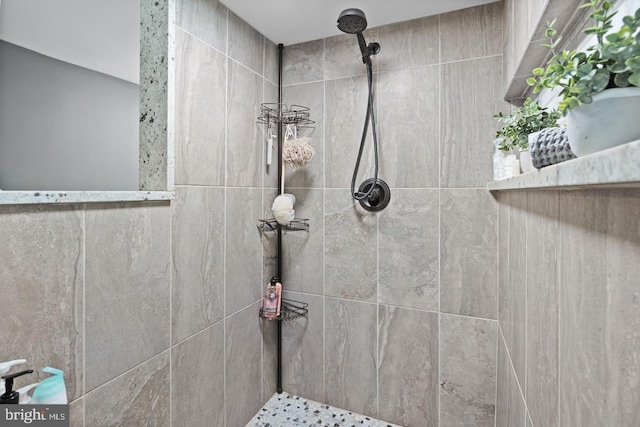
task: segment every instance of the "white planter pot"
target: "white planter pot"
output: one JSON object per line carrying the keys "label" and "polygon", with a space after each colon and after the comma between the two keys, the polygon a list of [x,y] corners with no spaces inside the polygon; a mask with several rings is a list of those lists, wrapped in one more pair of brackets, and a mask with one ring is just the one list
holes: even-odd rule
{"label": "white planter pot", "polygon": [[640,139],[640,88],[636,87],[608,89],[594,96],[592,104],[586,104],[569,111],[567,118],[567,130],[569,143],[574,154],[579,157]]}

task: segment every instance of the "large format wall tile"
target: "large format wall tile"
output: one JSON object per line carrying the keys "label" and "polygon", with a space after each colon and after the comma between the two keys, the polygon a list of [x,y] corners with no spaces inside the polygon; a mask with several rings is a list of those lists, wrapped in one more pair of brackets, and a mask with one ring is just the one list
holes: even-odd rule
{"label": "large format wall tile", "polygon": [[416,69],[379,73],[376,90],[378,102],[378,121],[380,176],[391,187],[411,188],[438,187],[439,183],[439,71],[439,66],[430,66]]}
{"label": "large format wall tile", "polygon": [[437,190],[415,190],[393,189],[392,200],[387,208],[379,214],[379,234],[378,238],[379,266],[379,280],[378,299],[379,303],[437,311],[439,306],[439,195]]}
{"label": "large format wall tile", "polygon": [[[361,139],[365,116],[367,108],[367,84],[366,77],[355,77],[342,79],[327,81],[325,93],[326,113],[326,135],[325,139],[326,159],[326,167],[325,171],[326,187],[333,188],[348,188],[351,184],[353,172]],[[369,129],[365,148],[360,165],[356,189],[364,179],[372,177],[374,170],[371,129]]]}
{"label": "large format wall tile", "polygon": [[[277,137],[277,127],[272,125],[272,133],[274,136],[273,142],[272,161],[272,165],[266,165],[268,126],[260,123],[259,130],[261,141],[260,147],[263,147],[265,159],[263,169],[264,173],[263,186],[265,188],[277,188],[281,185],[278,181],[278,162],[277,160],[279,155]],[[263,102],[268,103],[278,103],[278,86],[264,79],[264,91]]]}
{"label": "large format wall tile", "polygon": [[378,28],[379,41],[381,45],[381,52],[373,59],[378,65],[378,71],[396,70],[412,68],[439,63],[439,46],[440,42],[439,27],[440,16],[431,16],[395,24],[385,25]]}
{"label": "large format wall tile", "polygon": [[283,84],[285,85],[319,81],[323,79],[324,69],[324,51],[325,39],[286,46],[283,53]]}
{"label": "large format wall tile", "polygon": [[322,294],[324,290],[324,253],[323,249],[324,239],[324,220],[323,216],[324,202],[324,191],[317,189],[290,190],[296,197],[295,211],[298,218],[309,218],[309,232],[292,232],[285,235],[282,242],[283,260],[282,258],[284,285],[286,289],[317,294]]}
{"label": "large format wall tile", "polygon": [[377,351],[376,347],[377,327],[377,308],[374,304],[327,298],[325,304],[325,397],[323,401],[330,405],[371,416],[376,417],[377,388],[376,383]]}
{"label": "large format wall tile", "polygon": [[69,427],[85,427],[85,421],[84,416],[85,412],[84,403],[84,398],[80,398],[70,403],[69,408]]}
{"label": "large format wall tile", "polygon": [[560,425],[601,426],[631,426],[640,423],[640,384],[637,379],[640,368],[640,299],[638,295],[638,278],[640,274],[640,221],[636,213],[640,211],[640,192],[636,190],[617,190],[604,193],[595,190],[582,193],[563,193],[561,197],[560,216],[561,235],[560,296],[560,362],[559,366],[560,386]]}
{"label": "large format wall tile", "polygon": [[379,335],[378,351],[379,363],[379,418],[407,427],[434,426],[438,424],[438,403],[435,397],[438,392],[438,377],[439,355],[438,342],[439,328],[438,315],[439,314],[380,305],[378,321]]}
{"label": "large format wall tile", "polygon": [[500,192],[498,195],[498,256],[498,318],[504,333],[505,324],[508,320],[511,312],[508,303],[507,304],[510,291],[509,284],[509,249],[510,239],[509,234],[510,214],[511,210],[510,203],[511,192]]}
{"label": "large format wall tile", "polygon": [[[362,56],[357,37],[351,34],[342,34],[337,36],[331,37],[325,39],[325,69],[324,76],[325,80],[363,75],[367,74],[366,67],[362,61]],[[377,41],[378,32],[377,28],[365,30],[364,35],[367,43],[369,43]],[[372,62],[375,71],[377,62],[374,55]]]}
{"label": "large format wall tile", "polygon": [[225,364],[224,341],[224,322],[220,322],[181,343],[171,350],[171,399],[172,405],[171,418],[173,427],[183,426],[187,427],[196,426],[224,427],[224,368]]}
{"label": "large format wall tile", "polygon": [[224,314],[224,214],[225,189],[221,188],[201,187],[177,187],[176,198],[172,204],[172,264],[173,268],[172,285],[172,338],[174,343],[186,338],[223,318]]}
{"label": "large format wall tile", "polygon": [[226,427],[233,427],[246,426],[246,424],[260,408],[262,401],[262,380],[261,351],[262,339],[260,333],[260,324],[261,320],[257,315],[260,305],[256,303],[237,313],[225,320],[225,329],[226,345],[225,352],[226,386]]}
{"label": "large format wall tile", "polygon": [[325,190],[325,295],[334,296],[365,301],[375,301],[377,294],[377,218],[375,214],[365,211],[360,204],[352,199],[349,190]]}
{"label": "large format wall tile", "polygon": [[557,274],[559,256],[558,251],[558,223],[559,193],[543,192],[527,192],[527,270],[527,318],[526,347],[527,351],[526,362],[526,395],[529,412],[535,425],[551,427],[557,425],[558,377],[558,292]]}
{"label": "large format wall tile", "polygon": [[[264,69],[262,73],[265,79],[274,84],[277,85],[279,76],[279,46],[268,39],[265,38],[265,52]],[[272,101],[264,101],[267,102],[272,102]],[[273,102],[277,102],[277,98],[276,100]]]}
{"label": "large format wall tile", "polygon": [[83,394],[83,371],[83,232],[82,211],[66,206],[50,206],[0,207],[0,233],[2,240],[0,247],[0,257],[2,264],[0,275],[0,293],[2,297],[4,323],[0,351],[0,360],[4,361],[22,358],[28,359],[29,367],[38,370],[28,377],[30,383],[49,376],[38,371],[45,366],[51,366],[64,370],[69,399],[73,399]]}
{"label": "large format wall tile", "polygon": [[240,189],[226,188],[226,272],[225,295],[226,300],[225,315],[230,315],[259,299],[262,293],[262,246],[260,233],[256,226],[257,219],[261,217],[262,207],[262,191],[258,189]]}
{"label": "large format wall tile", "polygon": [[[263,138],[259,128],[259,124],[255,123],[255,118],[258,113],[263,97],[263,79],[258,75],[232,60],[228,60],[228,119],[227,130],[228,134],[227,143],[227,166],[226,185],[233,187],[243,186],[248,187],[260,187],[262,183],[263,167]],[[207,120],[215,120],[213,117]]]}
{"label": "large format wall tile", "polygon": [[498,328],[498,339],[497,362],[496,415],[496,427],[509,427],[508,422],[508,392],[510,368],[510,362],[506,346],[499,326]]}
{"label": "large format wall tile", "polygon": [[502,78],[501,74],[502,56],[496,56],[487,58],[446,64],[442,65],[441,102],[442,107],[441,122],[441,186],[446,187],[485,187],[486,183],[492,180],[492,158],[493,148],[491,142],[494,138],[497,121],[491,117],[499,111],[508,111],[508,104],[502,101]]}
{"label": "large format wall tile", "polygon": [[170,312],[169,230],[170,208],[165,202],[141,205],[121,204],[99,205],[86,210],[86,272],[85,281],[86,301],[86,386],[89,391],[169,347]]}
{"label": "large format wall tile", "polygon": [[224,185],[225,173],[225,145],[226,57],[212,48],[177,28],[176,33],[176,117],[176,184]]}
{"label": "large format wall tile", "polygon": [[262,405],[276,393],[277,387],[277,322],[271,321],[263,321],[261,324],[262,342],[263,348],[263,360],[262,364],[263,368],[262,395]]}
{"label": "large format wall tile", "polygon": [[220,2],[216,0],[177,0],[176,15],[176,24],[218,50],[224,53],[227,53],[227,29],[228,9]]}
{"label": "large format wall tile", "polygon": [[441,54],[442,62],[447,62],[502,54],[502,11],[503,7],[501,2],[495,2],[485,5],[461,10],[441,15]]}
{"label": "large format wall tile", "polygon": [[508,397],[508,401],[507,405],[508,409],[507,426],[510,427],[525,427],[526,407],[521,390],[518,383],[517,378],[511,364],[510,363],[509,368]]}
{"label": "large format wall tile", "polygon": [[491,194],[484,190],[441,190],[441,271],[440,294],[441,311],[450,313],[495,319],[497,315],[496,310],[497,285],[496,268],[497,228],[496,230],[497,206]]}
{"label": "large format wall tile", "polygon": [[[263,269],[262,276],[262,285],[264,286],[275,276],[280,276],[278,269],[278,235],[274,227],[272,231],[269,227],[267,232],[262,232],[262,249],[263,247],[262,258]],[[273,219],[272,205],[274,200],[279,193],[279,190],[269,189],[263,189],[263,211],[260,218],[265,219],[269,218]],[[289,287],[289,278],[285,275],[286,283],[286,287]],[[280,260],[283,264],[286,261],[283,256]],[[294,286],[302,282],[297,282],[290,284]],[[308,283],[306,280],[301,283]],[[283,239],[282,243],[286,243]],[[282,247],[286,247],[284,244]]]}
{"label": "large format wall tile", "polygon": [[[527,0],[525,1],[514,1],[513,5],[514,21],[514,42],[515,52],[522,56],[526,56],[530,33],[529,31],[528,12],[528,4],[532,0]],[[539,61],[535,66],[540,66]],[[518,61],[521,58],[517,58]]]}
{"label": "large format wall tile", "polygon": [[287,322],[283,329],[282,349],[285,360],[283,364],[283,389],[290,393],[320,402],[324,401],[324,386],[323,381],[324,363],[322,350],[324,343],[324,301],[323,297],[286,292],[283,297],[309,304],[309,311],[307,316]]}
{"label": "large format wall tile", "polygon": [[442,314],[440,328],[441,333],[440,342],[440,426],[495,426],[496,387],[496,362],[497,322],[488,320]]}
{"label": "large format wall tile", "polygon": [[252,27],[236,14],[230,11],[229,14],[229,46],[228,55],[260,75],[263,71],[264,45],[264,38],[261,33]]}
{"label": "large format wall tile", "polygon": [[516,61],[518,60],[516,51],[515,36],[514,3],[518,0],[504,0],[503,13],[503,64],[502,68],[503,72],[503,86],[506,91],[510,86],[512,79],[515,75],[517,65]]}
{"label": "large format wall tile", "polygon": [[85,396],[86,414],[86,425],[94,427],[111,426],[169,426],[170,398],[170,361],[169,352],[164,352],[141,365],[108,383]]}
{"label": "large format wall tile", "polygon": [[[310,119],[316,122],[312,128],[300,128],[298,132],[298,137],[311,137],[312,141],[311,144],[314,150],[314,156],[309,164],[305,167],[294,169],[288,166],[286,168],[286,178],[285,185],[287,188],[298,187],[305,187],[324,188],[325,155],[324,144],[324,82],[315,82],[313,83],[288,86],[283,89],[283,101],[288,105],[302,105],[310,108]],[[274,128],[274,132],[278,130]]]}
{"label": "large format wall tile", "polygon": [[504,291],[506,295],[506,304],[507,316],[502,326],[506,342],[517,377],[522,389],[526,387],[525,369],[526,345],[526,314],[527,280],[526,273],[527,269],[526,246],[527,238],[526,221],[527,217],[526,206],[526,192],[514,192],[510,198],[509,241],[509,280]]}

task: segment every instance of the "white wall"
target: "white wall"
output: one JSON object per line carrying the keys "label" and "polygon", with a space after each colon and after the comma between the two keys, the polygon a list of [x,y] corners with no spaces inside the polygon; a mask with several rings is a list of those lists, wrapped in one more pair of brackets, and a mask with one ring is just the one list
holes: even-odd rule
{"label": "white wall", "polygon": [[81,0],[4,0],[0,9],[0,39],[37,52],[47,56],[107,74],[135,83],[139,83],[140,4],[138,0],[111,0],[104,2]]}
{"label": "white wall", "polygon": [[0,40],[0,190],[138,190],[138,130],[139,94],[138,85],[93,71],[50,58]]}
{"label": "white wall", "polygon": [[0,190],[138,190],[139,110],[140,5],[138,0],[114,0],[104,3],[81,0],[4,0],[0,5]]}

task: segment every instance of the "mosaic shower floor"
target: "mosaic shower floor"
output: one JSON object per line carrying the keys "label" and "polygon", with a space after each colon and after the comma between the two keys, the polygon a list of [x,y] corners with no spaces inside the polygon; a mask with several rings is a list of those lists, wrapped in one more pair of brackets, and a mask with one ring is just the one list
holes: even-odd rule
{"label": "mosaic shower floor", "polygon": [[283,392],[282,394],[275,394],[245,427],[296,427],[300,426],[323,427],[402,427],[397,425],[374,419],[358,414]]}

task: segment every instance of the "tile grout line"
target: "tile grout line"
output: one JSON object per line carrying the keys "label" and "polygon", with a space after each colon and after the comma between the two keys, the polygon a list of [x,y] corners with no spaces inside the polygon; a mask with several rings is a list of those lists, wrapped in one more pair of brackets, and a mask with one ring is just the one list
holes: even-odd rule
{"label": "tile grout line", "polygon": [[134,371],[142,367],[153,360],[160,357],[166,353],[169,353],[170,348],[166,348],[130,368],[96,387],[92,389],[89,393],[85,393],[84,398],[88,394],[92,394],[116,381],[123,377],[127,376]]}
{"label": "tile grout line", "polygon": [[[327,298],[343,301],[365,304],[376,304],[385,307],[397,308],[398,309],[414,311],[437,314],[441,314],[445,316],[451,316],[478,320],[490,322],[498,322],[498,320],[489,318],[480,317],[463,314],[445,312],[441,312],[437,310],[432,310],[413,307],[403,306],[385,303],[378,303],[375,301],[369,301],[347,298],[331,295],[326,295]],[[314,297],[322,297],[322,295],[306,292],[291,290],[290,293],[304,295],[308,295]]]}
{"label": "tile grout line", "polygon": [[323,212],[322,222],[323,232],[322,276],[323,289],[322,294],[323,338],[323,346],[322,367],[323,371],[322,378],[322,395],[324,400],[327,401],[326,373],[327,369],[326,364],[326,291],[326,235],[327,231],[326,226],[326,196],[327,190],[326,186],[327,156],[327,122],[326,81],[324,78],[324,72],[326,57],[326,39],[323,39],[323,50],[322,54],[323,70],[323,78],[322,82],[323,86],[323,148],[324,152],[323,159]]}
{"label": "tile grout line", "polygon": [[529,222],[531,215],[529,212],[529,192],[524,192],[524,211],[525,215],[524,228],[524,247],[525,257],[524,274],[525,272],[524,281],[524,294],[525,305],[524,309],[525,313],[524,324],[524,375],[523,380],[524,386],[523,393],[525,408],[525,416],[524,425],[526,426],[526,420],[529,413],[527,398],[528,355],[527,353],[528,345],[527,346],[528,338],[528,273],[529,257],[528,236]]}
{"label": "tile grout line", "polygon": [[87,240],[86,236],[87,232],[86,221],[86,214],[87,204],[82,204],[82,231],[83,235],[82,248],[82,265],[83,269],[82,278],[83,302],[82,318],[83,332],[83,388],[82,392],[83,402],[83,425],[86,425],[86,406],[87,401],[84,398],[87,392],[86,381],[86,359],[87,361],[86,352],[87,345],[86,334],[86,296],[87,292],[86,279],[86,271],[87,267],[86,256],[86,244]]}
{"label": "tile grout line", "polygon": [[443,137],[442,133],[442,87],[443,77],[442,54],[442,28],[441,26],[442,14],[438,15],[438,189],[438,270],[438,330],[437,343],[438,349],[437,382],[436,407],[436,425],[440,427],[441,409],[441,395],[440,391],[441,377],[441,346],[442,302],[442,210],[442,200],[441,196],[442,188],[442,141]]}
{"label": "tile grout line", "polygon": [[556,390],[556,425],[560,426],[561,412],[561,398],[560,394],[562,387],[562,376],[560,370],[560,359],[562,344],[561,335],[562,295],[560,286],[562,275],[562,254],[563,232],[564,228],[562,224],[562,202],[566,193],[560,192],[557,197],[556,219],[557,235],[558,237],[556,245],[556,259],[561,261],[557,263],[556,280],[557,317],[557,322],[556,331],[557,335],[556,370],[557,379]]}
{"label": "tile grout line", "polygon": [[225,56],[225,110],[224,127],[225,131],[224,142],[224,194],[223,235],[223,317],[223,352],[224,356],[223,363],[223,421],[225,427],[228,424],[227,415],[227,319],[227,223],[228,199],[227,195],[228,191],[228,145],[229,89],[229,61],[228,57],[229,35],[229,26],[230,12],[227,7],[225,21],[226,25]]}
{"label": "tile grout line", "polygon": [[500,207],[500,197],[498,196],[496,200],[497,210],[497,226],[496,264],[495,268],[497,273],[496,278],[496,316],[498,328],[498,335],[496,343],[496,372],[495,376],[496,380],[495,392],[494,427],[497,427],[498,405],[498,384],[499,362],[499,349],[500,341],[499,337],[501,333],[499,310],[500,292],[500,273],[501,265],[500,261],[501,257],[500,244],[501,227],[503,226],[502,221],[503,220]]}
{"label": "tile grout line", "polygon": [[[221,51],[204,40],[185,29],[177,25],[176,24],[176,28],[180,30],[189,36],[205,45],[207,47],[225,56],[225,58],[230,60],[244,68],[259,77],[264,79],[264,77],[261,73],[254,70],[249,67],[238,60],[232,57],[227,53]],[[265,79],[270,82],[274,84],[276,83],[269,81],[271,80]],[[227,27],[227,33],[228,31],[228,25]]]}
{"label": "tile grout line", "polygon": [[173,220],[172,209],[170,206],[168,210],[169,222],[169,297],[169,363],[169,425],[172,426],[173,388],[172,378],[173,376],[172,363],[173,357],[172,358],[173,349],[172,351],[173,339],[173,329],[172,325],[173,321]]}

